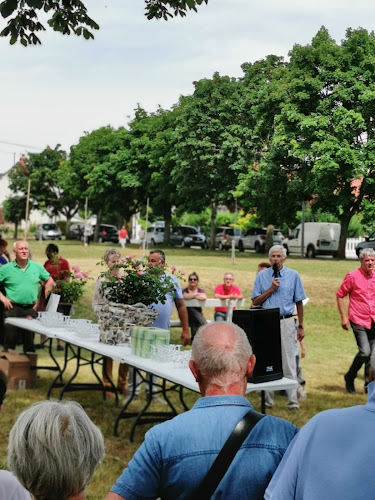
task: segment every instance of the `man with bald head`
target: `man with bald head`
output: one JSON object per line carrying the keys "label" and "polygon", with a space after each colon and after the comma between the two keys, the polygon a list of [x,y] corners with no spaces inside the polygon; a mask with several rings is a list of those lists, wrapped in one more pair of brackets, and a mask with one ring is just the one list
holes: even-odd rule
{"label": "man with bald head", "polygon": [[[237,424],[252,407],[245,397],[247,381],[255,366],[255,359],[244,331],[232,323],[218,322],[200,327],[196,335],[192,347],[192,357],[189,366],[202,394],[191,410],[152,428],[147,433],[144,441],[108,495],[106,500],[173,498],[177,499],[199,497],[196,492],[224,444]],[[264,492],[286,449],[298,430],[289,422],[267,415],[259,421],[245,440],[211,498],[250,499],[263,498]]]}
{"label": "man with bald head", "polygon": [[[3,282],[6,294],[0,293],[0,300],[3,304],[5,309],[4,314],[5,319],[9,317],[36,317],[38,304],[37,304],[39,285],[40,281],[45,282],[45,294],[47,295],[51,289],[54,283],[52,278],[42,265],[29,259],[29,247],[27,241],[16,241],[13,246],[13,250],[15,254],[15,260],[0,268],[0,282]],[[6,323],[4,329],[4,350],[15,349],[17,338],[17,327],[10,325]],[[24,352],[34,352],[34,332],[22,331],[23,335],[23,348]]]}

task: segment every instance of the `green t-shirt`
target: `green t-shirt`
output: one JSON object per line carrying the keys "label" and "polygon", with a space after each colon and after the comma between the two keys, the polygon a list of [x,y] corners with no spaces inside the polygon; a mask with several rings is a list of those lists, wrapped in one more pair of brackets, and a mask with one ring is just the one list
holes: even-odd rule
{"label": "green t-shirt", "polygon": [[38,286],[40,281],[47,281],[50,275],[42,265],[36,262],[29,260],[27,265],[24,270],[14,261],[0,267],[0,282],[3,282],[5,289],[7,298],[16,303],[23,304],[32,304],[37,300],[38,294]]}

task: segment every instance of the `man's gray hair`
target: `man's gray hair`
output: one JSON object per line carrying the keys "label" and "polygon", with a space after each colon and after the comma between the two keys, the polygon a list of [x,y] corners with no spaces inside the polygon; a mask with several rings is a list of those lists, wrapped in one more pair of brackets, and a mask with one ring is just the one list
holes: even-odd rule
{"label": "man's gray hair", "polygon": [[361,261],[365,258],[364,257],[368,255],[373,256],[375,255],[375,250],[371,248],[365,248],[361,250],[360,250],[359,254],[359,258]]}
{"label": "man's gray hair", "polygon": [[229,386],[238,381],[245,375],[250,357],[252,354],[252,349],[245,333],[240,327],[232,323],[222,322],[218,322],[205,325],[200,328],[194,338],[192,346],[192,359],[196,364],[208,383],[216,385],[225,390]]}
{"label": "man's gray hair", "polygon": [[278,251],[282,251],[284,257],[287,257],[287,252],[285,248],[281,245],[273,245],[269,250],[269,258],[271,255],[271,253]]}
{"label": "man's gray hair", "polygon": [[96,467],[103,458],[105,453],[103,436],[99,428],[94,425],[81,406],[73,401],[43,401],[34,404],[19,415],[9,435],[8,455],[7,459],[9,468],[29,492],[38,500],[65,500],[71,496],[77,495],[85,489],[91,480]]}
{"label": "man's gray hair", "polygon": [[115,255],[117,258],[121,258],[121,254],[120,253],[117,249],[113,248],[108,248],[105,252],[103,258],[106,263],[107,263],[111,255]]}
{"label": "man's gray hair", "polygon": [[13,245],[13,250],[17,250],[16,249],[18,243],[22,243],[26,244],[28,248],[30,248],[28,242],[24,240],[18,240],[14,242]]}

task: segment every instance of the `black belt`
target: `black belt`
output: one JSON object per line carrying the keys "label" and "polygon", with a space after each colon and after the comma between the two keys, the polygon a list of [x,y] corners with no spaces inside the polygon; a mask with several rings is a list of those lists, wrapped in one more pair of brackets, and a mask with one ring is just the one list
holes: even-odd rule
{"label": "black belt", "polygon": [[290,314],[286,315],[280,315],[280,320],[291,318],[293,315],[294,314]]}
{"label": "black belt", "polygon": [[34,304],[21,304],[12,302],[13,305],[20,308],[25,309],[33,308],[34,306]]}

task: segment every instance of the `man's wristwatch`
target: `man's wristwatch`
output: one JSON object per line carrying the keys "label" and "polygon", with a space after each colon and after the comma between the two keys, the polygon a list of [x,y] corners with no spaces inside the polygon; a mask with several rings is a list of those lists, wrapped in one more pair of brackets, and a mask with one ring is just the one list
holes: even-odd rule
{"label": "man's wristwatch", "polygon": [[298,327],[300,329],[304,329],[303,325],[301,324],[299,324]]}

